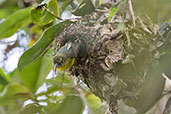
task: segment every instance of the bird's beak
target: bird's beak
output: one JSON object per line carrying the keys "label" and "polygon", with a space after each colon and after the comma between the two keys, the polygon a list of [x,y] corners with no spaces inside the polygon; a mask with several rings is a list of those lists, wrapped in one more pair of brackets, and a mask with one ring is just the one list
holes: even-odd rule
{"label": "bird's beak", "polygon": [[56,69],[58,65],[57,62],[55,65],[54,63],[54,67],[55,75],[57,73]]}

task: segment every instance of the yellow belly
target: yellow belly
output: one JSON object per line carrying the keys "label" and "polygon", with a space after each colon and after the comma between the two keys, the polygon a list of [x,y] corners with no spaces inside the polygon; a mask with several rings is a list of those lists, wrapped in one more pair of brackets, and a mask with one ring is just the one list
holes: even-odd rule
{"label": "yellow belly", "polygon": [[73,64],[75,60],[75,58],[68,58],[65,63],[65,64],[56,68],[57,71],[63,71],[70,68]]}

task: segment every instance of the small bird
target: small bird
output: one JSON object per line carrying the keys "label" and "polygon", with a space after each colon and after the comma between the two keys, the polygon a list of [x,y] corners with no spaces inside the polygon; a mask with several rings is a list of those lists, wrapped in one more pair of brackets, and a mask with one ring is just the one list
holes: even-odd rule
{"label": "small bird", "polygon": [[66,42],[58,51],[59,52],[55,53],[53,60],[55,71],[56,74],[56,71],[63,71],[70,68],[74,63],[75,59],[75,58],[79,57],[79,53],[81,53],[83,52],[80,52],[82,47],[87,48],[81,45],[85,44],[80,40],[78,38],[77,40],[71,41]]}

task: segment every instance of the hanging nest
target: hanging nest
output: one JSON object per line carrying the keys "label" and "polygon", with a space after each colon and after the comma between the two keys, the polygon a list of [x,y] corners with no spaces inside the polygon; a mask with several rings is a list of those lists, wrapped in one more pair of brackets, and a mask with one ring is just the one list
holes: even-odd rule
{"label": "hanging nest", "polygon": [[57,42],[55,50],[58,50],[62,46],[69,40],[81,39],[86,44],[86,49],[84,50],[85,56],[81,57],[77,57],[73,65],[69,70],[72,75],[79,77],[82,81],[86,83],[93,93],[108,103],[110,108],[110,112],[112,113],[116,112],[117,102],[120,99],[124,100],[124,103],[135,108],[139,113],[143,113],[147,111],[151,106],[153,106],[157,99],[159,99],[163,90],[164,84],[164,80],[162,76],[163,71],[161,71],[160,66],[160,62],[159,60],[162,55],[161,48],[164,44],[166,40],[157,37],[158,26],[153,23],[148,16],[142,16],[145,18],[141,18],[137,16],[135,18],[135,25],[133,25],[132,19],[128,8],[127,7],[117,12],[110,22],[108,22],[109,12],[112,4],[104,4],[97,9],[91,14],[83,17],[79,20],[71,25],[62,32],[56,39]]}

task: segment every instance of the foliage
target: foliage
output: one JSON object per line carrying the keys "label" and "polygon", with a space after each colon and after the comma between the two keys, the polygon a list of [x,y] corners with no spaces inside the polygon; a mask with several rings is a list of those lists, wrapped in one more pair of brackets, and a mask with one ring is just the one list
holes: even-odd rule
{"label": "foliage", "polygon": [[[81,92],[80,92],[70,77],[65,73],[58,73],[57,76],[53,73],[52,55],[53,50],[52,46],[55,36],[59,35],[65,27],[72,23],[72,22],[68,20],[61,22],[59,17],[67,10],[69,11],[74,10],[77,4],[82,1],[78,0],[76,5],[72,0],[68,2],[67,0],[58,2],[55,0],[45,0],[41,2],[42,3],[33,6],[31,0],[26,3],[25,1],[16,1],[10,2],[0,2],[0,19],[4,19],[0,23],[0,39],[5,39],[8,37],[10,37],[21,29],[25,30],[30,37],[29,46],[30,48],[26,50],[19,60],[18,67],[12,73],[7,73],[4,68],[0,69],[0,113],[5,114],[11,114],[11,112],[14,114],[31,114],[35,113],[46,114],[56,114],[57,112],[61,114],[65,114],[69,112],[72,114],[81,114],[85,106],[90,108],[87,110],[94,110],[99,111],[101,106],[100,102],[96,103],[92,100],[88,101],[91,107],[82,99],[87,99],[83,94],[88,94],[93,95],[89,91],[85,85],[78,85],[82,88]],[[20,46],[21,45],[17,43],[13,48]],[[95,95],[94,98],[99,99]],[[72,8],[67,6],[72,5]],[[5,107],[8,107],[7,111]],[[20,43],[18,40],[15,41]],[[92,4],[90,1],[88,3]],[[29,5],[26,9],[25,7]],[[34,43],[37,41],[36,45]]]}
{"label": "foliage", "polygon": [[133,4],[134,6],[135,11],[139,13],[144,13],[148,15],[152,18],[155,23],[159,23],[161,24],[166,21],[168,21],[171,17],[169,11],[171,10],[170,3],[171,5],[171,1],[169,0],[163,0],[165,1],[159,0],[142,0],[144,1],[139,0],[135,0],[135,4]]}
{"label": "foliage", "polygon": [[31,8],[28,8],[24,9],[17,11],[5,19],[0,25],[0,39],[2,39],[8,37],[12,35],[16,32],[17,32],[18,29],[24,26],[25,26],[30,23],[29,13],[30,9]]}

